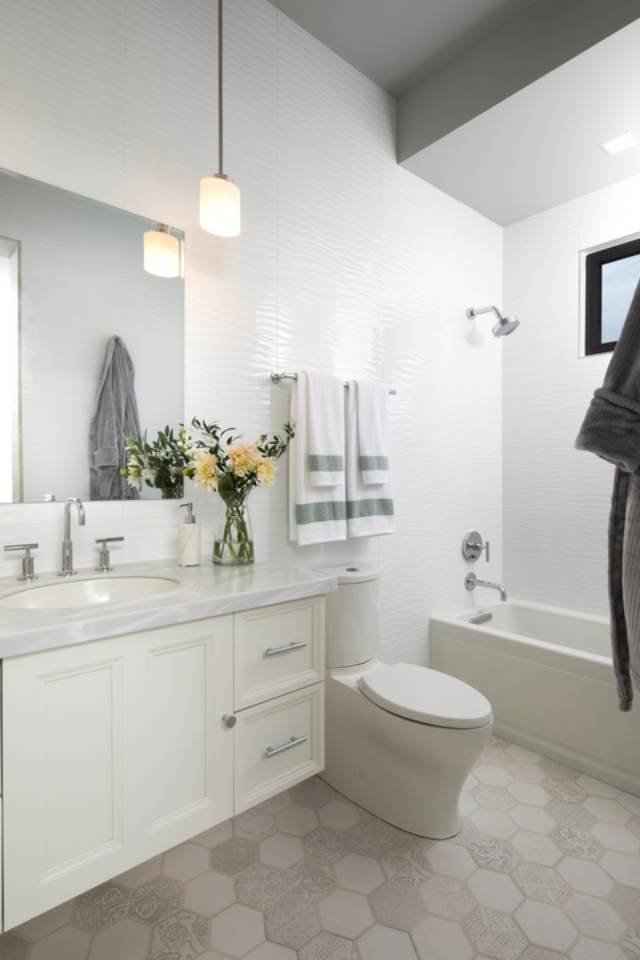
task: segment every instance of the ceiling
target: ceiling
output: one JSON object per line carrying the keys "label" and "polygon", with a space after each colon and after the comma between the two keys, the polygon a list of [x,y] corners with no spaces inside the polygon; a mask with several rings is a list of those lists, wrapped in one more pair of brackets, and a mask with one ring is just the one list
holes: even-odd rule
{"label": "ceiling", "polygon": [[395,96],[401,95],[422,79],[438,70],[524,8],[531,5],[532,0],[272,0],[273,4],[360,71]]}
{"label": "ceiling", "polygon": [[628,130],[640,139],[640,19],[635,21],[409,158],[404,166],[503,226],[636,174],[640,174],[640,146],[615,156],[607,156],[598,144]]}

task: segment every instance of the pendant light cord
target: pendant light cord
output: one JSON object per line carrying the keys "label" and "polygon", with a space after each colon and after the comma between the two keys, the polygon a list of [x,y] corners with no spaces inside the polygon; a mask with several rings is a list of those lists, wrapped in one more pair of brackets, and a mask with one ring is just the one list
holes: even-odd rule
{"label": "pendant light cord", "polygon": [[223,0],[218,0],[218,172],[223,175]]}

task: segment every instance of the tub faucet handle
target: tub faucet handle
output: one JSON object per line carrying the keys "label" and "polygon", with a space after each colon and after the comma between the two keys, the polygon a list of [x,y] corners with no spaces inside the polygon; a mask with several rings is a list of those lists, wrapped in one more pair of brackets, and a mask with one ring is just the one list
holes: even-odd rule
{"label": "tub faucet handle", "polygon": [[471,530],[464,535],[462,543],[462,552],[464,559],[470,562],[478,561],[484,551],[486,561],[490,562],[490,544],[489,540],[484,541],[482,536],[478,530]]}

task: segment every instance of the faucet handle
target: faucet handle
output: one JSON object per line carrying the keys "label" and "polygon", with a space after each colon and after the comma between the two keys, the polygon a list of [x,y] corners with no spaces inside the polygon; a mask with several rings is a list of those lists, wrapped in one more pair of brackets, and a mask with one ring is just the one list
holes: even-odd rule
{"label": "faucet handle", "polygon": [[95,542],[100,546],[99,563],[98,567],[96,569],[100,572],[110,572],[113,568],[110,561],[110,550],[108,545],[112,543],[124,541],[124,536],[113,536],[115,537],[96,538]]}
{"label": "faucet handle", "polygon": [[24,555],[22,558],[22,575],[16,579],[20,581],[25,581],[30,582],[36,579],[34,568],[34,558],[31,551],[39,548],[39,543],[24,543],[20,544],[10,544],[4,546],[4,552],[24,551]]}

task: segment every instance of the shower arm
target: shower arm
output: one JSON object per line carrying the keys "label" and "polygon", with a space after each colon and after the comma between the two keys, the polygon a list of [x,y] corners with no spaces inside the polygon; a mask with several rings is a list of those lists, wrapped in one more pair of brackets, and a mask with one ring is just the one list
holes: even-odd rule
{"label": "shower arm", "polygon": [[468,308],[466,312],[468,318],[471,319],[479,315],[489,313],[494,313],[499,320],[503,320],[504,316],[498,308],[494,305],[490,305],[482,308]]}

